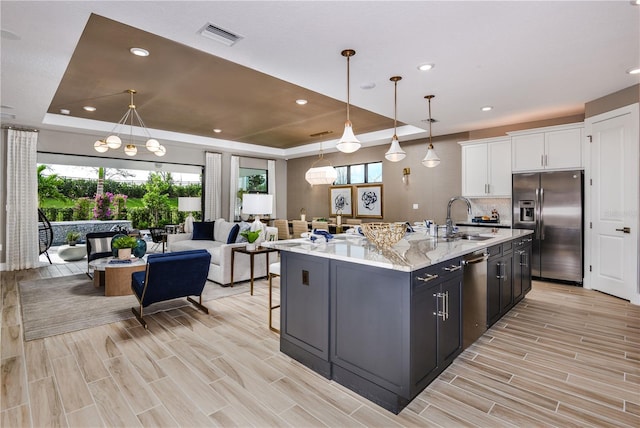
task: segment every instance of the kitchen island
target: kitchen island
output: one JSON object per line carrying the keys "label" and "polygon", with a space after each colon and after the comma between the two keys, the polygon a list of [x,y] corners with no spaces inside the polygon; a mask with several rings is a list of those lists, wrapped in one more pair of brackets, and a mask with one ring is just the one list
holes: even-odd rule
{"label": "kitchen island", "polygon": [[462,228],[466,239],[446,240],[433,238],[421,231],[407,234],[403,240],[389,250],[379,250],[358,234],[342,234],[327,242],[316,243],[303,239],[279,241],[264,244],[281,251],[281,351],[326,377],[336,381],[394,413],[399,412],[449,365],[462,350],[463,303],[463,256],[490,248],[501,248],[528,235],[531,231],[502,229],[487,234],[487,229]]}

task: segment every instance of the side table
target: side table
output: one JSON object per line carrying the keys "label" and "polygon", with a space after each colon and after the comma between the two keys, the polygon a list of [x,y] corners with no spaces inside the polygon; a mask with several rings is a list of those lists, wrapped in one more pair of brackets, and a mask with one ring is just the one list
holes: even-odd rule
{"label": "side table", "polygon": [[254,259],[255,255],[265,254],[266,258],[266,266],[268,271],[269,263],[269,253],[279,251],[273,248],[259,247],[254,250],[247,250],[246,247],[233,247],[231,250],[231,268],[230,283],[230,287],[233,287],[234,279],[234,268],[235,254],[240,253],[249,255],[250,259],[250,294],[253,295],[254,281]]}
{"label": "side table", "polygon": [[108,262],[115,259],[112,257],[93,260],[89,264],[94,270],[94,287],[104,286],[105,290],[105,296],[119,296],[133,294],[131,287],[131,274],[135,272],[146,270],[146,259],[132,259],[131,263],[117,263],[113,264]]}

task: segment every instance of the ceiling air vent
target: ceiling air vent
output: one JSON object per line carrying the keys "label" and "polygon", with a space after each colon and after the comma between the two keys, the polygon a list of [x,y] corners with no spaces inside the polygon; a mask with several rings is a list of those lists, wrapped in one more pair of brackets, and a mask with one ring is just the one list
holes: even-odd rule
{"label": "ceiling air vent", "polygon": [[208,23],[198,32],[203,36],[214,40],[224,44],[224,45],[231,46],[244,37],[237,35],[210,23]]}

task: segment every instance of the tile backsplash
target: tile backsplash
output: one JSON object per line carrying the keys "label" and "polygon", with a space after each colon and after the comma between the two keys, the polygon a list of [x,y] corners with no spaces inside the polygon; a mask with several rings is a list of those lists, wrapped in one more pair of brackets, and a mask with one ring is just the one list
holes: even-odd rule
{"label": "tile backsplash", "polygon": [[493,209],[496,208],[500,216],[501,223],[511,223],[512,215],[512,207],[510,198],[470,198],[473,216],[490,216]]}

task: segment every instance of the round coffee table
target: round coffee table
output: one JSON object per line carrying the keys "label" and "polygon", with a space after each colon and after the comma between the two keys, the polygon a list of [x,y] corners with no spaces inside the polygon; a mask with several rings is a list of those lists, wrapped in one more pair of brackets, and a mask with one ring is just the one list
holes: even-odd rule
{"label": "round coffee table", "polygon": [[94,287],[105,286],[105,296],[119,296],[133,294],[131,288],[131,274],[135,272],[146,270],[146,257],[140,258],[132,258],[129,263],[121,263],[117,258],[110,257],[93,260],[89,264],[94,270]]}
{"label": "round coffee table", "polygon": [[73,246],[67,245],[62,245],[57,249],[57,253],[60,258],[64,261],[75,261],[83,259],[87,254],[86,249],[86,245],[82,244],[77,244]]}

